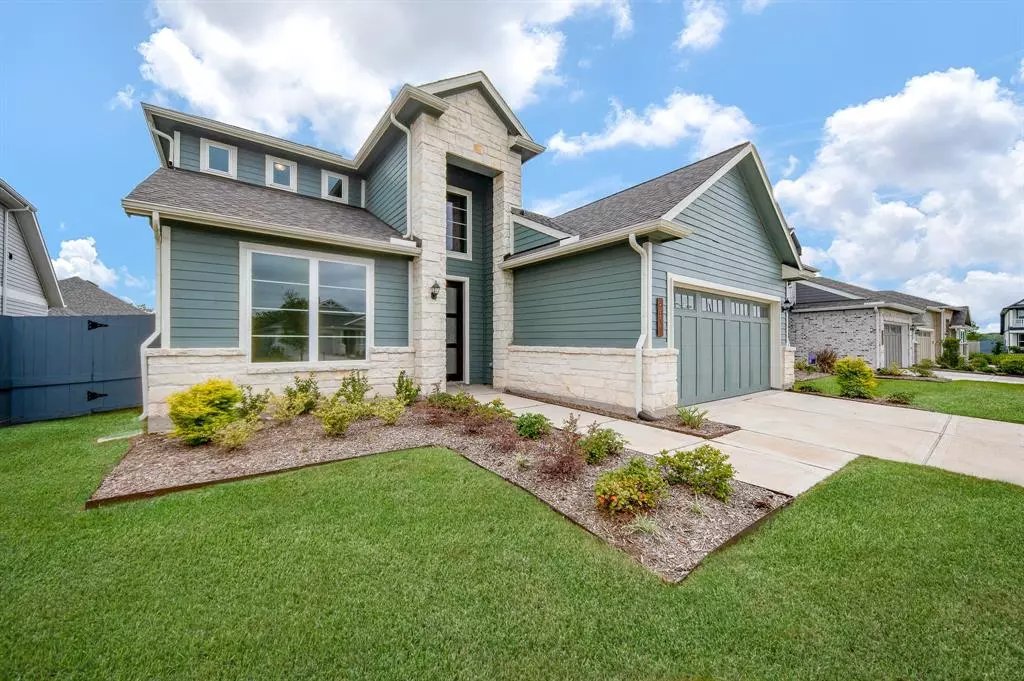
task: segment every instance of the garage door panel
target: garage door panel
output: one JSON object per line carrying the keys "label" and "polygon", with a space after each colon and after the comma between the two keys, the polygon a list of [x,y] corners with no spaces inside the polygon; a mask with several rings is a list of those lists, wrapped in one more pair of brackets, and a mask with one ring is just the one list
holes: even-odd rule
{"label": "garage door panel", "polygon": [[697,354],[697,318],[692,316],[678,316],[675,323],[676,335],[676,347],[680,349],[678,378],[679,384],[682,388],[680,398],[683,403],[692,403],[696,400],[697,394],[696,388],[698,359]]}

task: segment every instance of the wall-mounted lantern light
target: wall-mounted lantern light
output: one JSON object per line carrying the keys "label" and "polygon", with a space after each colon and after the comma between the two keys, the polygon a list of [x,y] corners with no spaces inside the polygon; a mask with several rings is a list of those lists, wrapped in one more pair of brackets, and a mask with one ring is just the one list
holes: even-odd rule
{"label": "wall-mounted lantern light", "polygon": [[440,287],[439,283],[435,280],[430,289],[431,300],[436,300],[440,292]]}

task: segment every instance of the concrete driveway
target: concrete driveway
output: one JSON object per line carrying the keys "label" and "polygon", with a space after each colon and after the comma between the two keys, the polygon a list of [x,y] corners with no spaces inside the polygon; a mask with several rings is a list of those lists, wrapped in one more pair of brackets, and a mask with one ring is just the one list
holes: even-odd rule
{"label": "concrete driveway", "polygon": [[951,380],[967,381],[993,382],[1024,385],[1024,377],[985,374],[979,372],[975,373],[944,371],[938,370],[934,373],[939,377]]}
{"label": "concrete driveway", "polygon": [[715,440],[717,446],[753,451],[794,460],[807,466],[835,470],[857,454],[933,466],[952,471],[1024,485],[1024,425],[1015,424],[787,392],[770,391],[706,404],[711,419],[740,426],[742,430]]}

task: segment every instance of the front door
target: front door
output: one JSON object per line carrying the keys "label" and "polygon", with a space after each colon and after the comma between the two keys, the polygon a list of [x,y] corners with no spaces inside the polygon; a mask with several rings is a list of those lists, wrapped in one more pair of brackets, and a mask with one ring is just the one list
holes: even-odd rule
{"label": "front door", "polygon": [[899,366],[903,366],[903,353],[902,344],[903,326],[895,324],[884,324],[883,329],[883,345],[885,357],[885,366],[895,364]]}
{"label": "front door", "polygon": [[464,283],[459,281],[447,281],[446,286],[446,355],[447,381],[459,382],[464,381],[464,360],[465,354],[464,339],[465,335],[463,330],[465,321],[463,293],[464,289]]}

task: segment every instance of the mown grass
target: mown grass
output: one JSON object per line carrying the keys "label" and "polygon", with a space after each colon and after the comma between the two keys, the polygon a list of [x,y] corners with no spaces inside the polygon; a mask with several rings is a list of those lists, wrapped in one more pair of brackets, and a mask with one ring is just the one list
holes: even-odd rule
{"label": "mown grass", "polygon": [[[990,419],[1015,423],[1024,423],[1024,385],[993,382],[966,381],[933,382],[883,379],[879,378],[877,395],[883,397],[894,392],[909,392],[914,394],[913,406],[941,413]],[[839,395],[839,389],[835,378],[830,376],[811,380],[798,382],[795,388],[809,383],[828,395]]]}
{"label": "mown grass", "polygon": [[1012,678],[1024,665],[1024,595],[1019,576],[1024,557],[1024,489],[906,464],[860,459],[796,502],[755,534],[710,559],[682,585],[669,586],[518,489],[446,450],[422,449],[336,463],[318,468],[85,512],[81,505],[127,447],[124,443],[91,444],[100,435],[126,429],[129,416],[116,414],[5,429],[0,440],[0,679],[597,679],[726,678],[781,679]]}

